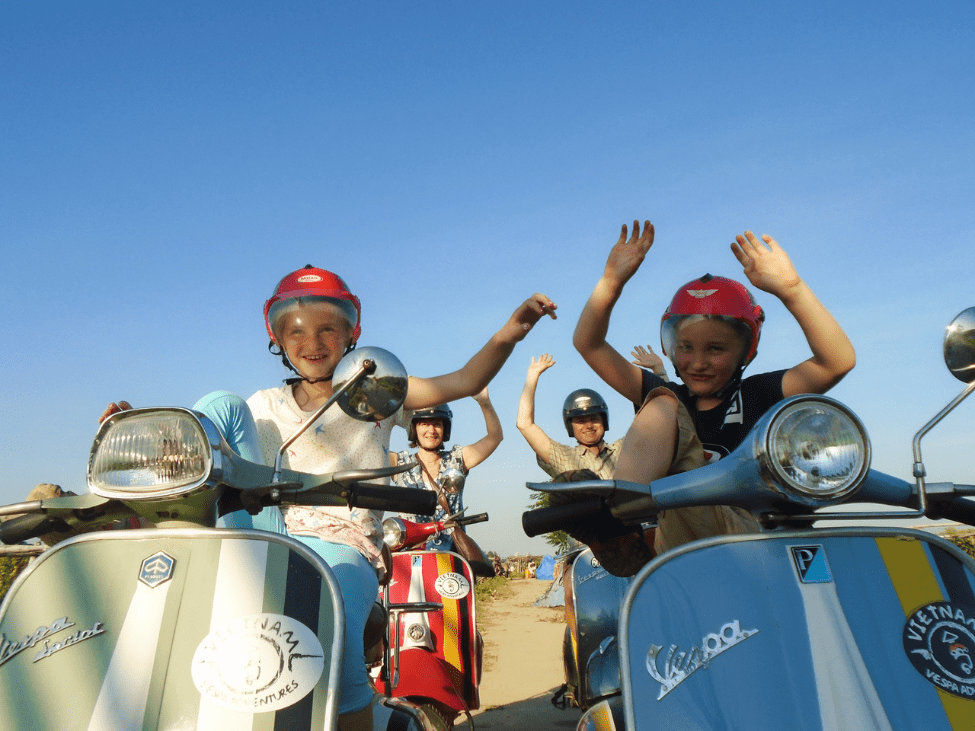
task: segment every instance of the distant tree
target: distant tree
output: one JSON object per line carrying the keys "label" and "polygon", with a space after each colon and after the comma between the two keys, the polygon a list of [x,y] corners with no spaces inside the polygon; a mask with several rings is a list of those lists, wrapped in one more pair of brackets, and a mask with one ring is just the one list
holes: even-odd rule
{"label": "distant tree", "polygon": [[[565,531],[556,531],[545,534],[544,538],[549,545],[555,547],[557,555],[563,555],[568,552],[569,536]],[[549,506],[549,494],[542,492],[533,492],[530,496],[532,501],[528,506],[529,509],[535,509]]]}

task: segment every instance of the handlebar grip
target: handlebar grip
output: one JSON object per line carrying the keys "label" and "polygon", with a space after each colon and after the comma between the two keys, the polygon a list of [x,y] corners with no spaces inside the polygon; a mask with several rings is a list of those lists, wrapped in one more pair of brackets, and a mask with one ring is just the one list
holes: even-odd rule
{"label": "handlebar grip", "polygon": [[482,513],[471,516],[458,518],[453,521],[460,525],[465,526],[488,521],[489,517],[488,513]]}
{"label": "handlebar grip", "polygon": [[963,497],[955,497],[949,500],[933,502],[928,505],[927,517],[934,519],[945,519],[965,524],[971,526],[975,526],[975,501],[970,500]]}
{"label": "handlebar grip", "polygon": [[63,520],[49,516],[43,513],[33,513],[35,514],[22,515],[3,522],[0,526],[0,543],[8,545],[15,545],[31,538],[38,537],[47,533],[67,531],[68,527]]}
{"label": "handlebar grip", "polygon": [[437,505],[437,495],[433,491],[397,487],[366,485],[353,485],[348,488],[348,498],[350,506],[373,510],[411,513],[421,515],[430,515],[434,513]]}
{"label": "handlebar grip", "polygon": [[525,512],[522,517],[523,530],[527,536],[532,537],[558,530],[564,529],[592,518],[595,514],[604,509],[603,499],[599,497],[590,497],[584,501],[547,507]]}

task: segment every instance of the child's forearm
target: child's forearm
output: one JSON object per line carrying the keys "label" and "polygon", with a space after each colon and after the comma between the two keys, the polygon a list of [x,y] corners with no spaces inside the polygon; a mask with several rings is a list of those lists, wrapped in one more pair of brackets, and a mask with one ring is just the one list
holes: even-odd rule
{"label": "child's forearm", "polygon": [[803,279],[779,298],[796,320],[804,334],[813,356],[811,361],[824,371],[823,376],[828,382],[826,388],[831,387],[855,366],[856,360],[854,348],[846,333]]}
{"label": "child's forearm", "polygon": [[611,315],[615,305],[622,293],[623,283],[609,279],[604,276],[597,283],[581,314],[573,335],[573,345],[588,363],[587,353],[591,353],[606,342]]}

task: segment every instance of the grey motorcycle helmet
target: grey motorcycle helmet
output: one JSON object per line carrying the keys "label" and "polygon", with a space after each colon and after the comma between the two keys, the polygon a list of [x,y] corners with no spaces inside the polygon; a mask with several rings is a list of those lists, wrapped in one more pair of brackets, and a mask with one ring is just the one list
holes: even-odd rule
{"label": "grey motorcycle helmet", "polygon": [[451,432],[452,416],[452,412],[448,405],[442,404],[437,406],[420,410],[414,412],[408,428],[408,440],[411,446],[416,446],[417,442],[417,438],[415,425],[417,421],[429,419],[442,419],[444,426],[444,443],[449,441]]}
{"label": "grey motorcycle helmet", "polygon": [[564,401],[562,412],[563,420],[569,437],[574,437],[571,422],[572,418],[595,413],[601,414],[604,429],[608,431],[608,407],[602,396],[592,389],[577,389],[569,394]]}

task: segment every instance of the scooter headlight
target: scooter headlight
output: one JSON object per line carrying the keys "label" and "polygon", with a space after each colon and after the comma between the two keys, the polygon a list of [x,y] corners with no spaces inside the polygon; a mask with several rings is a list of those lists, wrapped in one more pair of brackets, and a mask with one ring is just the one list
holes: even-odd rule
{"label": "scooter headlight", "polygon": [[819,507],[839,502],[855,492],[870,468],[870,445],[865,429],[857,417],[838,402],[820,397],[801,397],[785,403],[773,417],[767,431],[764,459],[766,469],[771,470],[774,481],[789,492],[792,499]]}
{"label": "scooter headlight", "polygon": [[383,539],[385,544],[392,550],[396,550],[404,545],[406,534],[406,526],[402,520],[395,518],[387,518],[383,523],[383,530],[384,534]]}
{"label": "scooter headlight", "polygon": [[121,499],[139,499],[177,496],[191,492],[206,482],[212,470],[214,459],[211,442],[201,421],[191,411],[179,409],[146,409],[125,412],[115,415],[103,424],[92,447],[88,469],[88,484],[92,492],[103,497]]}

